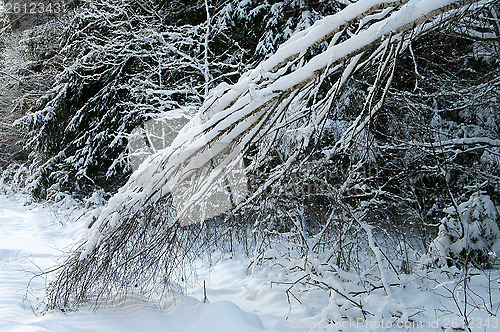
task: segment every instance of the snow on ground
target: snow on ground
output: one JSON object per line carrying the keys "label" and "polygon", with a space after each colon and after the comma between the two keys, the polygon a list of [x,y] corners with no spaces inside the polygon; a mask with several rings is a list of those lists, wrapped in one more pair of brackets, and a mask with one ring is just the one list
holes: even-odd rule
{"label": "snow on ground", "polygon": [[[162,310],[155,308],[142,299],[133,297],[115,308],[105,308],[92,311],[83,309],[77,312],[65,313],[50,313],[43,315],[35,315],[33,310],[37,305],[36,297],[43,296],[44,281],[40,278],[35,279],[27,286],[34,273],[40,268],[45,269],[53,266],[62,250],[67,250],[85,230],[85,225],[72,222],[61,223],[50,208],[34,205],[25,205],[21,197],[13,198],[0,195],[0,331],[207,331],[273,331],[264,327],[261,320],[253,310],[259,314],[268,312],[264,307],[259,310],[249,307],[249,311],[244,311],[232,302],[225,300],[224,294],[231,293],[227,298],[237,298],[238,283],[247,276],[240,266],[224,265],[228,273],[227,280],[218,280],[231,286],[220,290],[210,289],[209,296],[210,304],[205,304],[191,296],[176,296],[171,299],[171,303]],[[199,272],[208,276],[208,270]],[[275,316],[267,321],[276,320]]]}
{"label": "snow on ground", "polygon": [[[301,299],[302,305],[291,296],[287,296],[288,282],[300,279],[304,271],[291,272],[284,267],[290,262],[276,258],[272,263],[252,268],[249,259],[223,259],[211,267],[201,261],[195,263],[197,278],[191,282],[184,294],[174,293],[159,308],[136,294],[112,306],[102,307],[95,311],[83,308],[76,312],[54,312],[39,316],[39,302],[36,298],[42,298],[45,281],[41,278],[30,279],[40,269],[46,269],[54,265],[62,251],[69,249],[86,230],[85,222],[74,222],[81,211],[63,212],[53,207],[34,204],[26,205],[22,196],[10,197],[0,195],[0,331],[192,331],[229,331],[233,332],[246,331],[374,331],[389,330],[376,325],[377,319],[395,322],[391,331],[461,331],[442,327],[462,324],[457,308],[463,296],[459,271],[451,269],[422,271],[409,275],[400,275],[398,282],[405,287],[392,287],[392,296],[388,298],[381,288],[362,297],[363,308],[374,314],[371,327],[365,323],[358,325],[345,321],[346,325],[334,326],[326,319],[343,307],[341,298],[321,289],[298,285],[292,290]],[[469,282],[475,293],[469,295],[469,301],[476,304],[474,308],[469,307],[470,316],[477,331],[500,331],[498,316],[500,306],[500,277],[497,271],[482,273],[474,273]],[[394,312],[401,312],[401,316],[428,324],[408,330],[404,324],[398,329]],[[208,303],[203,303],[203,284],[205,280]],[[344,287],[358,287],[347,283]],[[285,282],[280,284],[273,282],[278,280]],[[489,316],[488,311],[497,316]]]}

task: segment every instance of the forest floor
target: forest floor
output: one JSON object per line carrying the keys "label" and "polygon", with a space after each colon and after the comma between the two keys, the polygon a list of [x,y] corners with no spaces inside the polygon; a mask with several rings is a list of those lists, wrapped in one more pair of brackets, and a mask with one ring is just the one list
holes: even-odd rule
{"label": "forest floor", "polygon": [[[299,288],[293,290],[302,303],[294,299],[294,295],[286,291],[290,286],[289,281],[301,276],[286,273],[285,261],[276,261],[272,264],[253,267],[248,258],[223,257],[213,260],[211,265],[200,259],[188,273],[192,279],[182,292],[174,292],[160,303],[152,303],[138,295],[133,295],[112,305],[103,306],[96,310],[84,307],[75,312],[53,312],[40,314],[46,280],[41,277],[33,278],[34,275],[55,265],[62,252],[69,250],[87,229],[85,222],[73,222],[82,211],[57,208],[49,205],[27,204],[27,198],[19,195],[9,196],[0,195],[0,331],[205,331],[239,331],[383,331],[389,330],[383,326],[350,324],[338,327],[328,325],[326,317],[334,315],[340,301],[323,289]],[[450,278],[450,271],[435,271],[427,274],[400,276],[401,287],[394,287],[392,296],[374,291],[360,299],[364,307],[376,317],[389,317],[395,323],[398,319],[393,312],[400,312],[407,320],[424,322],[425,326],[410,328],[394,324],[390,330],[401,331],[463,331],[459,310],[463,296],[460,277]],[[492,273],[474,273],[469,279],[470,294],[468,300],[476,306],[469,306],[468,316],[478,328],[472,331],[500,331],[497,317],[500,305],[500,277],[498,271]],[[206,285],[208,303],[204,303],[204,281]]]}
{"label": "forest floor", "polygon": [[[27,203],[23,196],[9,197],[0,195],[0,331],[194,331],[287,331],[291,328],[286,319],[288,310],[286,295],[279,290],[268,292],[257,300],[252,289],[262,289],[263,280],[248,277],[246,262],[234,260],[226,260],[211,267],[200,264],[197,268],[197,282],[193,283],[188,295],[174,294],[160,308],[137,296],[132,296],[121,303],[94,310],[83,308],[76,312],[65,313],[55,312],[40,314],[40,300],[44,294],[43,288],[46,282],[43,277],[32,278],[36,273],[54,266],[64,250],[68,250],[86,230],[84,223],[68,222],[68,216],[78,215],[78,210],[74,214],[57,212],[53,207]],[[206,281],[208,303],[203,303],[203,280]]]}

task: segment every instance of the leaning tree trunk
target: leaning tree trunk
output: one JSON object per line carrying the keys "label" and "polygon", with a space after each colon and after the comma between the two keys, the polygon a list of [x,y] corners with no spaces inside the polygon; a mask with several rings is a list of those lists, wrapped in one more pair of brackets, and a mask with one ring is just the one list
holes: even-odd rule
{"label": "leaning tree trunk", "polygon": [[[263,193],[267,188],[284,175],[287,169],[302,156],[312,136],[320,130],[329,112],[338,100],[343,88],[354,74],[369,68],[375,71],[375,76],[362,110],[335,146],[337,152],[348,151],[382,106],[392,80],[397,57],[407,46],[411,40],[470,11],[494,2],[483,0],[359,0],[336,14],[326,17],[288,40],[271,57],[243,75],[235,85],[223,84],[212,90],[198,113],[180,132],[170,146],[148,158],[111,200],[93,225],[86,239],[57,270],[57,276],[48,289],[48,301],[51,308],[81,303],[93,295],[98,299],[106,294],[169,277],[178,262],[189,255],[189,239],[185,232],[178,232],[180,227],[197,229],[191,226],[230,210],[237,210]],[[273,168],[260,186],[249,192],[245,175],[249,170],[258,168],[266,159],[269,153],[292,130],[293,136],[284,161]],[[250,149],[257,152],[249,162],[245,158]],[[327,79],[330,83],[326,92],[323,88]],[[148,269],[147,277],[142,273]]]}

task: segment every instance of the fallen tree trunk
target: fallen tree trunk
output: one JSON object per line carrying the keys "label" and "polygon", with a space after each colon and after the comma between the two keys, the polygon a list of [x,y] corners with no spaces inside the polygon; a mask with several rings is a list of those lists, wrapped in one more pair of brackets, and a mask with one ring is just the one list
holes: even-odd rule
{"label": "fallen tree trunk", "polygon": [[[338,142],[335,149],[345,151],[351,147],[382,105],[392,80],[397,58],[411,40],[467,12],[492,3],[484,0],[403,0],[399,1],[359,0],[338,13],[324,18],[309,28],[297,34],[279,48],[270,58],[242,76],[235,85],[221,85],[212,91],[197,114],[180,132],[170,146],[147,159],[110,201],[91,229],[87,238],[59,270],[58,275],[48,291],[49,308],[81,303],[92,293],[106,294],[112,280],[124,288],[138,278],[137,272],[156,265],[153,269],[166,278],[186,253],[179,254],[179,247],[188,250],[190,243],[176,237],[179,227],[197,224],[227,211],[237,209],[260,195],[275,181],[284,175],[287,169],[300,158],[314,134],[318,132],[349,79],[357,72],[374,67],[376,74],[363,109]],[[245,173],[262,165],[269,152],[292,131],[285,160],[266,175],[266,181],[250,192],[247,186]],[[258,147],[258,151],[249,164],[243,159],[251,147]],[[319,90],[326,78],[332,81],[326,93]],[[147,236],[141,236],[139,230],[148,228],[156,231]],[[323,50],[319,47],[328,44]]]}

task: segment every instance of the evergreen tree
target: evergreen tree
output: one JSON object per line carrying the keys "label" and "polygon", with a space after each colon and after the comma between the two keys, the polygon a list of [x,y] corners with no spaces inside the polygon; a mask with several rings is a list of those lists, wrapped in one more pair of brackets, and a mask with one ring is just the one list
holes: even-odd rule
{"label": "evergreen tree", "polygon": [[112,192],[126,181],[130,173],[130,165],[127,150],[127,138],[132,131],[160,113],[168,112],[186,105],[201,105],[209,89],[221,82],[232,83],[246,69],[262,59],[293,33],[309,25],[316,19],[338,7],[337,3],[315,5],[302,1],[266,2],[254,1],[192,1],[187,3],[158,1],[141,2],[124,0],[119,3],[102,0],[98,1],[81,1],[66,31],[62,34],[60,54],[65,57],[65,69],[57,75],[54,87],[41,98],[19,124],[29,132],[28,147],[31,154],[33,173],[29,181],[29,188],[33,195],[40,198],[52,198],[61,191],[84,196],[99,188]]}

